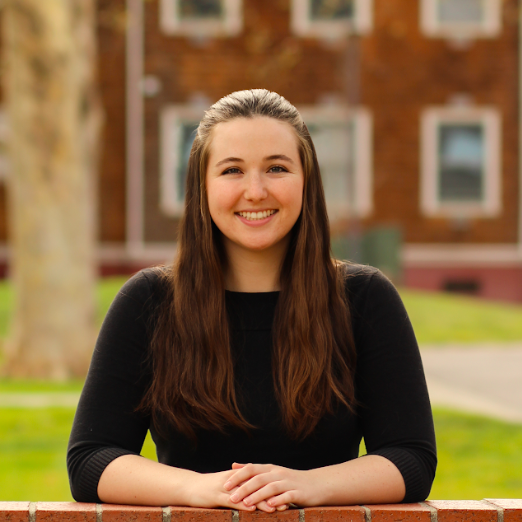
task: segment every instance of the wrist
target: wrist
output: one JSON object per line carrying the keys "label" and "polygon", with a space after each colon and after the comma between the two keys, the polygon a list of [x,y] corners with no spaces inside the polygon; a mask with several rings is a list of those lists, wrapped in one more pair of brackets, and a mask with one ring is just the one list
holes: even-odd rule
{"label": "wrist", "polygon": [[184,470],[181,475],[176,475],[170,486],[172,489],[175,502],[171,503],[171,505],[178,505],[195,506],[194,502],[197,502],[197,494],[202,489],[197,487],[201,479],[201,474],[197,472],[189,470]]}
{"label": "wrist", "polygon": [[306,477],[310,487],[310,493],[308,497],[309,499],[307,505],[313,506],[326,505],[331,505],[330,498],[332,490],[332,484],[330,480],[330,475],[325,468],[315,468],[306,471],[307,476]]}

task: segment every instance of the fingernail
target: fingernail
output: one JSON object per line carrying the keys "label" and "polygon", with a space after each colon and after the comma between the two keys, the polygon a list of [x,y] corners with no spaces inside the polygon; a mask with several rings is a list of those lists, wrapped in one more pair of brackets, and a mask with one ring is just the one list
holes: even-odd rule
{"label": "fingernail", "polygon": [[233,502],[237,502],[238,500],[238,496],[235,494],[234,494],[230,496],[230,500]]}
{"label": "fingernail", "polygon": [[231,485],[232,484],[228,481],[224,484],[224,488],[227,489],[229,489]]}

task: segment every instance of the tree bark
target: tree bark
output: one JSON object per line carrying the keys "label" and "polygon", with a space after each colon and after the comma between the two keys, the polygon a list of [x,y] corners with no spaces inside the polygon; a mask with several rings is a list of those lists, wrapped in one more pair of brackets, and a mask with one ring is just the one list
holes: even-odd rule
{"label": "tree bark", "polygon": [[8,178],[9,244],[11,249],[10,270],[15,292],[15,309],[9,337],[6,342],[4,372],[11,376],[62,379],[85,374],[92,351],[95,332],[95,199],[98,139],[102,115],[96,85],[95,0],[7,0],[4,4],[3,28],[4,36],[4,88],[10,132],[9,141],[10,174]]}

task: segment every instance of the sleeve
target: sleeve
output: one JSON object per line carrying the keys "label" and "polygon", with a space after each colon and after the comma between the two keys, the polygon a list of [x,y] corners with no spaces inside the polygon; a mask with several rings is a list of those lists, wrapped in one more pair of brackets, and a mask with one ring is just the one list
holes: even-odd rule
{"label": "sleeve", "polygon": [[406,487],[404,503],[423,501],[428,496],[434,479],[437,461],[434,427],[430,403],[421,359],[414,332],[406,311],[397,291],[388,279],[377,270],[370,278],[357,315],[358,328],[354,333],[358,356],[356,376],[356,392],[366,448],[369,455],[380,455],[391,461],[401,471]]}
{"label": "sleeve", "polygon": [[150,419],[136,410],[150,382],[150,372],[147,366],[147,354],[148,340],[147,327],[151,296],[148,279],[144,272],[140,272],[128,281],[119,292],[112,304],[102,325],[72,427],[67,454],[67,465],[72,496],[78,501],[89,502],[100,502],[97,492],[98,482],[106,466],[119,456],[130,454],[139,455],[149,426]]}

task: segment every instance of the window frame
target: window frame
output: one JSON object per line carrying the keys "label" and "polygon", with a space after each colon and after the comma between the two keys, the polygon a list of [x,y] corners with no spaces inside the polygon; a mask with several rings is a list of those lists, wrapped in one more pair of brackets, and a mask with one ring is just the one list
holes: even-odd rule
{"label": "window frame", "polygon": [[160,27],[165,34],[173,36],[189,36],[205,38],[210,37],[231,37],[239,35],[243,29],[242,0],[223,0],[224,15],[222,20],[214,19],[180,19],[177,7],[179,0],[159,0],[159,11]]}
{"label": "window frame", "polygon": [[[421,154],[420,205],[422,214],[428,217],[468,218],[475,217],[497,217],[502,211],[501,196],[501,119],[499,111],[495,108],[489,107],[429,107],[422,112],[421,119]],[[482,202],[445,202],[440,200],[438,188],[440,163],[439,150],[439,129],[441,125],[453,125],[478,124],[482,126],[484,139],[484,190]]]}
{"label": "window frame", "polygon": [[354,195],[351,202],[347,200],[346,207],[330,216],[331,220],[353,217],[364,218],[369,217],[373,211],[373,123],[370,111],[364,107],[354,108],[336,104],[331,106],[301,106],[297,107],[305,123],[319,125],[323,122],[327,124],[336,123],[345,123],[352,119],[355,128],[353,149],[356,153],[353,173]]}
{"label": "window frame", "polygon": [[[178,188],[179,184],[178,175],[178,170],[181,133],[182,125],[186,123],[198,123],[204,115],[205,108],[189,105],[173,104],[165,107],[161,110],[160,117],[160,178],[159,182],[160,188],[159,206],[161,211],[168,217],[181,217],[184,210],[184,201],[178,199]],[[172,142],[176,144],[172,148]]]}
{"label": "window frame", "polygon": [[484,4],[485,12],[484,20],[480,23],[465,23],[461,22],[449,23],[440,21],[438,15],[438,4],[439,0],[421,0],[420,5],[420,24],[423,34],[429,37],[462,38],[494,38],[500,34],[502,22],[501,17],[501,9],[502,5],[500,0],[483,0]]}
{"label": "window frame", "polygon": [[349,22],[344,20],[322,21],[314,21],[310,19],[310,0],[292,0],[291,5],[291,26],[292,30],[296,35],[304,37],[313,37],[327,39],[334,39],[355,33],[358,34],[367,34],[373,29],[373,0],[354,0],[355,4],[355,15],[353,21]]}

